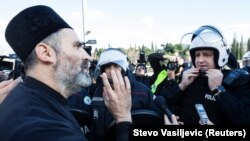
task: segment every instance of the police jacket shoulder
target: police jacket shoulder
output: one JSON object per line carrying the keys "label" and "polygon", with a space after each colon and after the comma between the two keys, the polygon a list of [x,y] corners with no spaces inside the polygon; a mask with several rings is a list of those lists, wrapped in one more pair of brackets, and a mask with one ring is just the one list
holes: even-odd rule
{"label": "police jacket shoulder", "polygon": [[67,108],[72,109],[78,109],[84,111],[85,111],[90,114],[92,114],[91,103],[91,97],[89,93],[87,92],[85,88],[82,88],[81,90],[76,93],[72,94],[67,100]]}
{"label": "police jacket shoulder", "polygon": [[243,70],[249,73],[247,74],[250,74],[250,66],[245,66],[242,68],[240,69]]}
{"label": "police jacket shoulder", "polygon": [[[149,88],[143,84],[135,80],[135,79],[132,73],[128,73],[127,76],[130,82],[131,87],[132,103],[132,110],[146,108],[151,108],[153,103],[153,97],[151,92]],[[92,102],[94,102],[92,106],[95,106],[96,102],[95,104],[96,101],[101,101],[97,99],[103,99],[102,96],[103,89],[102,88],[102,80],[98,79],[101,81],[97,83],[98,85],[97,89],[95,91]],[[104,104],[103,102],[101,103]],[[104,106],[106,105],[102,105]]]}
{"label": "police jacket shoulder", "polygon": [[135,80],[135,79],[132,73],[128,73],[128,75],[127,75],[130,81],[131,85],[132,104],[132,110],[144,108],[148,108],[151,109],[152,107],[153,101],[153,97],[151,92],[149,88],[145,85]]}
{"label": "police jacket shoulder", "polygon": [[224,75],[223,81],[223,85],[234,87],[242,86],[245,85],[250,82],[250,77],[249,73],[242,69],[236,69],[234,70],[224,70],[222,71]]}
{"label": "police jacket shoulder", "polygon": [[149,88],[150,88],[150,83],[149,80],[150,82],[150,77],[147,75],[143,76],[139,76],[135,74],[134,73],[135,80],[145,85]]}
{"label": "police jacket shoulder", "polygon": [[[215,97],[217,102],[220,106],[223,112],[226,113],[226,116],[229,120],[231,124],[250,124],[250,105],[249,107],[250,99],[250,90],[249,83],[250,85],[249,76],[238,72],[234,70],[235,71],[226,71],[228,72],[223,71],[224,76],[223,85],[227,92],[223,92],[219,94]],[[238,78],[232,80],[229,78],[225,78],[228,76],[236,78]],[[232,82],[229,86],[227,83],[232,81]]]}

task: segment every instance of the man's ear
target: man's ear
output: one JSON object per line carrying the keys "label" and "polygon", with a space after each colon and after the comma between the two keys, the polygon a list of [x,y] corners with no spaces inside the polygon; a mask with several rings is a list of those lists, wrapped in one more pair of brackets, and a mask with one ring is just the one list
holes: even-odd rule
{"label": "man's ear", "polygon": [[37,55],[37,57],[40,61],[45,62],[49,62],[47,63],[51,62],[51,63],[56,61],[56,54],[54,49],[50,46],[44,43],[38,43],[36,47],[35,46],[35,51]]}

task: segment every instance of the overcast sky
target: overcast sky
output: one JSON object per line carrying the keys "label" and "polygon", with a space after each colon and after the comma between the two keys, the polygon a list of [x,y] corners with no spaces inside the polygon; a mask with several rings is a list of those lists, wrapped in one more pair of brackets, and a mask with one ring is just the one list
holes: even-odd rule
{"label": "overcast sky", "polygon": [[[154,42],[157,46],[167,43],[179,43],[183,34],[194,30],[200,26],[205,25],[212,25],[217,27],[222,31],[229,42],[231,43],[235,32],[239,40],[242,34],[245,42],[250,36],[250,7],[249,9],[250,2],[247,0],[237,0],[233,1],[223,0],[84,0],[84,13],[82,10],[82,0],[9,0],[0,3],[0,42],[1,50],[5,50],[6,52],[10,52],[8,45],[5,40],[4,34],[7,23],[19,12],[23,9],[30,6],[41,4],[50,6],[62,16],[75,30],[81,39],[83,39],[83,27],[85,27],[85,32],[90,31],[92,32],[84,37],[87,40],[92,39],[96,39],[97,43],[96,47],[106,47],[109,45],[113,47],[126,47],[145,44],[144,45],[151,47],[151,42]],[[84,14],[84,26],[83,23],[83,12]]]}

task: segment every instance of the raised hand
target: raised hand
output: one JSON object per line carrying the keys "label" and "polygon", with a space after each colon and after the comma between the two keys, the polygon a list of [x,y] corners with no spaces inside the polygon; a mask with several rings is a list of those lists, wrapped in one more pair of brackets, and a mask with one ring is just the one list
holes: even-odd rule
{"label": "raised hand", "polygon": [[131,113],[131,108],[132,104],[131,97],[131,88],[129,80],[125,75],[124,79],[121,74],[121,72],[117,71],[116,72],[112,70],[111,72],[113,84],[113,89],[111,86],[108,80],[106,73],[103,73],[101,77],[102,77],[103,83],[104,84],[103,91],[103,96],[105,104],[109,110],[112,114],[115,119],[116,123],[118,123],[124,121],[128,121],[132,122]]}

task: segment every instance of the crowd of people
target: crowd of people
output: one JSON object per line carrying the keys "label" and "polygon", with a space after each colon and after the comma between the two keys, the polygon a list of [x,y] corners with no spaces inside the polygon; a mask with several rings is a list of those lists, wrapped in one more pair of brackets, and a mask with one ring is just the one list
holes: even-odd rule
{"label": "crowd of people", "polygon": [[[148,61],[153,70],[153,76],[147,76],[147,68],[145,63],[139,62],[132,73],[130,69],[126,54],[117,48],[108,48],[103,51],[95,65],[95,70],[90,69],[91,56],[84,50],[84,45],[77,36],[73,28],[50,7],[42,5],[37,5],[25,9],[16,15],[9,23],[5,32],[5,38],[22,62],[24,66],[25,76],[0,82],[0,137],[2,141],[15,141],[34,140],[41,141],[50,140],[59,141],[64,140],[87,141],[103,141],[108,140],[129,141],[129,125],[237,125],[250,124],[250,83],[249,78],[250,56],[248,51],[243,57],[243,68],[230,68],[234,62],[225,38],[220,30],[210,25],[205,25],[188,34],[191,35],[189,49],[191,61],[180,63],[174,57],[170,57],[162,53],[153,53],[148,56]],[[197,104],[202,104],[207,114],[207,121],[201,120],[195,106]],[[166,105],[164,108],[155,103],[158,96],[163,98]],[[169,116],[166,112],[166,107],[171,111]]]}

